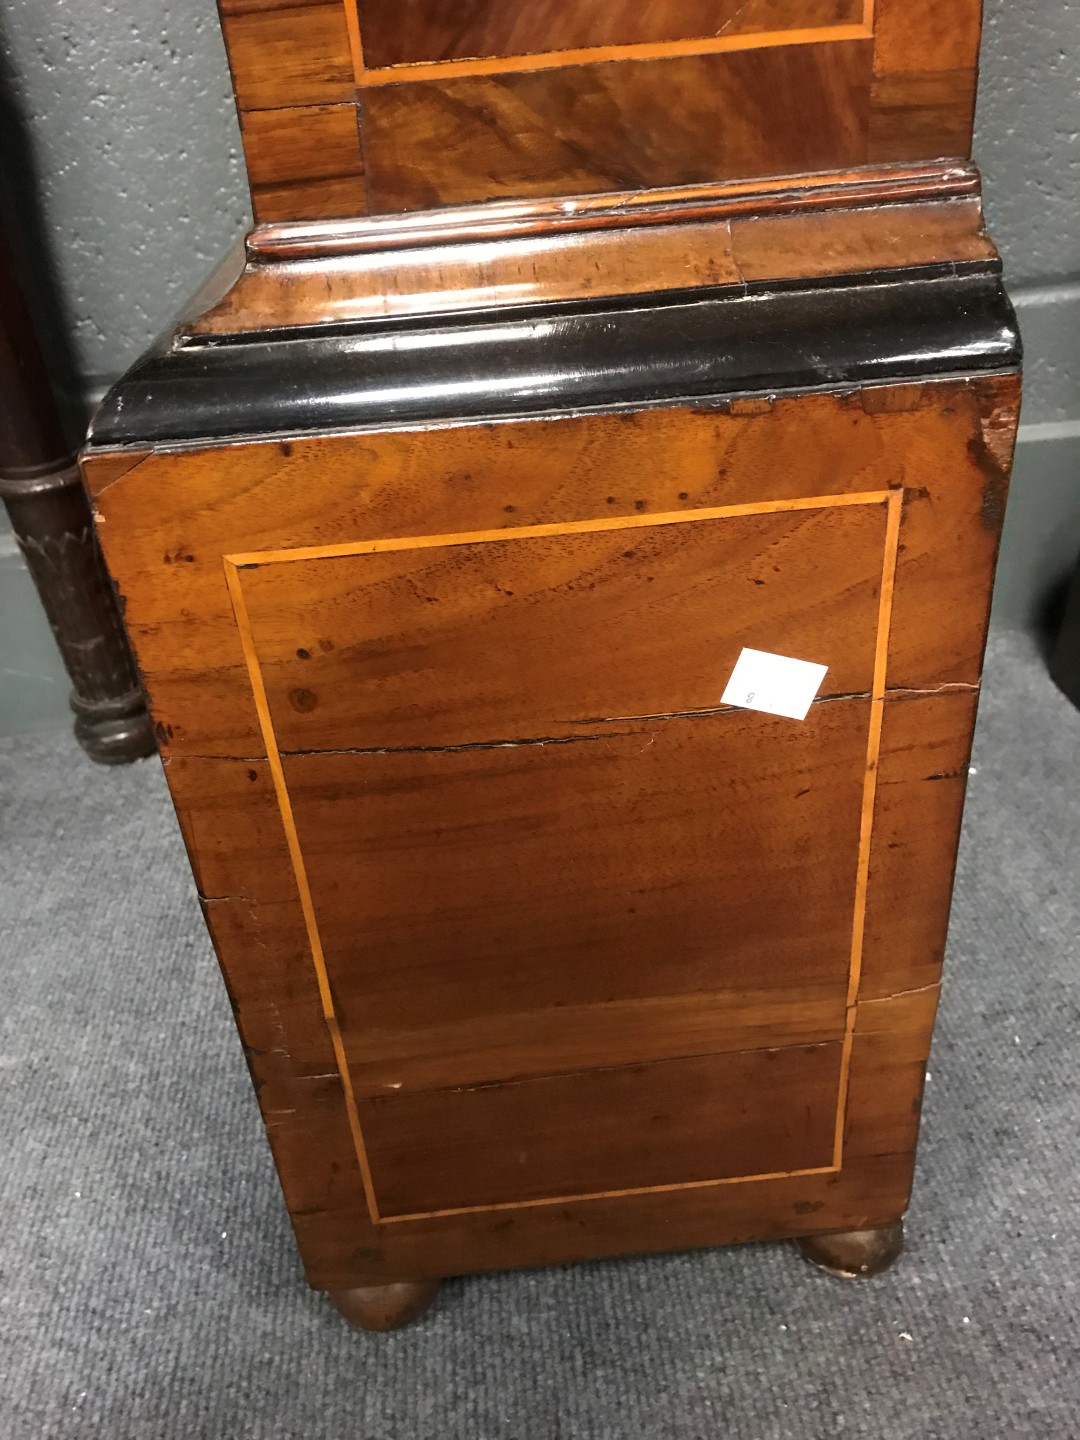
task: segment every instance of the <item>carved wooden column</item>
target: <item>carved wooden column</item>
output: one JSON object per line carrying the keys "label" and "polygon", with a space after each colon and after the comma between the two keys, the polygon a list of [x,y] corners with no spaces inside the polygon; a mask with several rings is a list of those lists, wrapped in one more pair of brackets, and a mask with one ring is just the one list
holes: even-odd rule
{"label": "carved wooden column", "polygon": [[8,243],[0,233],[0,491],[20,547],[35,582],[73,686],[71,701],[76,739],[90,757],[104,764],[123,763],[152,754],[154,739],[143,696],[111,586],[103,566],[74,452],[68,444]]}

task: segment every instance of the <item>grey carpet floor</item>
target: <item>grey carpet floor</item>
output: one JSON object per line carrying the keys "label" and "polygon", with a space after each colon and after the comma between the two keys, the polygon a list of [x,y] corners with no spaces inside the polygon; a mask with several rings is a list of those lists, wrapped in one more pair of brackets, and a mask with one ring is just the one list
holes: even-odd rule
{"label": "grey carpet floor", "polygon": [[585,1440],[862,1437],[949,1440],[1080,1436],[1078,1132],[1080,1117],[1080,899],[1074,875],[1080,848],[1080,717],[1053,689],[1029,640],[1005,634],[992,642],[950,944],[948,988],[935,1047],[907,1256],[889,1276],[854,1286],[814,1273],[787,1247],[761,1246],[453,1281],[421,1324],[387,1338],[354,1333],[304,1284],[213,957],[201,925],[157,762],[113,773],[91,767],[65,737],[0,745],[4,805],[0,1145],[0,1440],[63,1436],[121,1440]]}

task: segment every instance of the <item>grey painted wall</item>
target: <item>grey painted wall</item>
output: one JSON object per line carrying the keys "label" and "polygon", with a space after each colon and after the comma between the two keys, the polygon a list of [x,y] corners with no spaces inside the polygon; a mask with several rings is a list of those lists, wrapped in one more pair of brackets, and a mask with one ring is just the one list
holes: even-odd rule
{"label": "grey painted wall", "polygon": [[196,289],[249,218],[238,131],[214,0],[0,0],[0,42],[7,89],[28,147],[46,235],[50,237],[81,379],[92,391],[105,387],[164,328],[187,294]]}
{"label": "grey painted wall", "polygon": [[[165,325],[249,221],[238,135],[214,0],[0,0],[0,81],[10,111],[0,111],[0,139],[5,159],[16,155],[23,195],[35,194],[39,208],[37,255],[51,270],[71,353],[57,356],[58,373],[71,371],[79,399],[103,389]],[[1003,251],[1028,351],[1024,429],[1007,531],[996,615],[1001,623],[1026,623],[1080,547],[1080,0],[988,0],[976,153],[984,172],[990,225]],[[0,666],[49,673],[45,695],[62,690],[52,657],[42,654],[36,620],[12,635],[17,609],[7,611],[7,636],[0,630]],[[0,535],[0,567],[15,564],[10,552]]]}

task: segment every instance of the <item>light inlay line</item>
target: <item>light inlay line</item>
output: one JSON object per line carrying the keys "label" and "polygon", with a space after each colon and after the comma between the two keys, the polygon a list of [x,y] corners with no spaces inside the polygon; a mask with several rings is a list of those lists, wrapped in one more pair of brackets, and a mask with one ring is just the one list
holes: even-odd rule
{"label": "light inlay line", "polygon": [[357,85],[362,88],[482,75],[529,72],[632,60],[649,61],[710,54],[873,39],[873,0],[867,0],[861,23],[803,27],[732,35],[588,46],[526,54],[437,60],[407,61],[388,66],[365,67],[362,56],[360,7],[363,0],[345,0],[351,33],[355,25],[357,38],[353,48]]}
{"label": "light inlay line", "polygon": [[714,1188],[718,1186],[765,1182],[836,1173],[838,1166],[828,1166],[698,1181],[676,1182],[669,1184],[503,1202],[381,1217],[380,1223],[386,1224],[442,1218],[458,1215],[541,1207],[546,1205],[571,1204],[579,1202],[617,1199],[635,1196]]}
{"label": "light inlay line", "polygon": [[690,523],[698,521],[865,505],[881,504],[889,499],[891,491],[873,491],[768,501],[672,512],[509,527],[493,530],[374,539],[336,544],[233,554],[227,557],[229,563],[241,569],[256,566],[429,548],[480,544]]}
{"label": "light inlay line", "polygon": [[858,1010],[858,994],[861,980],[871,852],[886,689],[889,648],[899,549],[899,539],[904,491],[898,490],[890,495],[883,562],[870,717],[860,830],[847,1002],[847,1019],[842,1056],[839,1099],[834,1144],[834,1164],[841,1169],[850,1077],[850,1068]]}
{"label": "light inlay line", "polygon": [[297,886],[325,1021],[329,1032],[343,1088],[349,1123],[371,1219],[374,1224],[379,1220],[378,1209],[344,1046],[339,1027],[312,898],[264,683],[256,652],[250,619],[238,571],[225,559],[225,575],[240,637],[290,858]]}
{"label": "light inlay line", "polygon": [[363,45],[360,25],[358,0],[344,0],[345,15],[354,74],[358,84],[365,71],[365,65],[363,53]]}

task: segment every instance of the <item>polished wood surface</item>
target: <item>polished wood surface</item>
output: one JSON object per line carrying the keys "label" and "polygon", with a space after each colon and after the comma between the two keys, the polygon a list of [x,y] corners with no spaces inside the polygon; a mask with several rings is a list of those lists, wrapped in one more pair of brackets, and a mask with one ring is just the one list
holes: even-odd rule
{"label": "polished wood surface", "polygon": [[[498,200],[630,190],[892,162],[967,156],[970,150],[981,8],[978,0],[962,0],[947,10],[923,0],[757,0],[746,6],[723,0],[633,5],[577,0],[556,4],[366,0],[220,0],[259,219],[325,219],[349,214],[373,216]],[[261,125],[250,118],[260,111],[275,117]],[[364,164],[352,137],[359,126]],[[762,103],[777,93],[785,104]]]}
{"label": "polished wood surface", "polygon": [[843,1060],[842,1042],[810,1047],[793,1046],[727,1055],[710,1055],[590,1070],[473,1088],[456,1087],[362,1100],[358,1109],[369,1156],[379,1216],[391,1219],[556,1202],[589,1196],[676,1189],[738,1178],[829,1169],[834,1165],[835,1105]]}
{"label": "polished wood surface", "polygon": [[[986,380],[952,388],[945,384],[865,391],[848,397],[781,398],[758,414],[725,414],[710,408],[562,418],[545,422],[311,438],[244,446],[230,452],[225,486],[220,450],[152,454],[117,476],[112,467],[128,467],[129,457],[91,457],[89,477],[102,514],[124,532],[120,589],[133,604],[124,575],[143,576],[136,627],[143,673],[163,713],[175,712],[167,754],[257,756],[262,736],[221,557],[381,539],[480,533],[551,523],[560,512],[582,520],[639,522],[642,516],[890,491],[899,483],[905,487],[898,593],[891,637],[890,685],[902,688],[977,683],[981,665],[981,632],[996,549],[1002,467],[982,434],[1001,405],[1008,412],[1008,382]],[[156,513],[149,518],[125,498],[146,486],[154,490]],[[940,624],[941,613],[974,615],[965,629]],[[945,555],[936,571],[928,557]]]}
{"label": "polished wood surface", "polygon": [[[384,86],[364,92],[363,123],[368,153],[367,200],[371,212],[391,212],[467,204],[478,200],[639,189],[851,166],[868,160],[864,118],[868,114],[873,58],[870,40],[584,65],[572,73],[559,69],[445,78]],[[783,106],[762,104],[764,97],[777,90],[800,99]]]}
{"label": "polished wood surface", "polygon": [[[315,756],[286,761],[284,770],[302,851],[334,851],[307,874],[324,962],[336,997],[355,1088],[376,1095],[680,1055],[743,1048],[750,1033],[767,1044],[776,1025],[784,1042],[824,1039],[842,1030],[851,966],[851,920],[859,879],[850,859],[859,846],[871,709],[865,703],[838,706],[785,744],[779,725],[739,720],[659,722],[605,740],[429,755]],[[763,774],[755,753],[766,727],[791,770]],[[788,907],[799,922],[777,936],[770,907]],[[722,891],[710,883],[721,849],[728,881]],[[745,814],[746,793],[761,793],[761,817]],[[826,783],[814,797],[815,740]],[[738,781],[708,778],[723,766],[740,767]],[[398,906],[401,893],[415,896],[406,923]]]}
{"label": "polished wood surface", "polygon": [[298,213],[317,213],[327,218],[355,214],[357,186],[363,184],[364,168],[357,117],[353,107],[329,105],[289,110],[259,110],[243,113],[241,122],[250,178],[254,219],[263,222],[287,219]]}
{"label": "polished wood surface", "polygon": [[[278,743],[284,754],[326,750],[507,743],[541,737],[576,743],[613,725],[628,729],[655,716],[714,713],[721,707],[719,678],[732,670],[742,647],[831,655],[826,694],[870,693],[873,683],[878,605],[889,512],[888,490],[753,507],[706,507],[651,514],[647,495],[628,517],[375,542],[344,553],[249,552],[236,560],[252,642]],[[713,607],[701,605],[702,573],[710,573],[722,553],[726,570],[713,583]]]}
{"label": "polished wood surface", "polygon": [[[461,425],[89,457],[87,472],[149,690],[169,779],[311,1281],[335,1291],[515,1264],[891,1225],[906,1206],[938,983],[987,609],[1016,411],[1016,378],[1008,375],[497,425]],[[723,707],[718,698],[742,642],[822,661],[830,673],[805,725]]]}
{"label": "polished wood surface", "polygon": [[[743,214],[741,198],[731,200],[732,217],[690,221],[674,208],[666,223],[644,213],[645,224],[620,223],[619,228],[559,229],[555,234],[456,239],[452,234],[439,244],[415,244],[407,232],[394,247],[352,250],[356,237],[252,235],[248,263],[235,285],[183,327],[190,334],[228,334],[293,325],[331,324],[360,319],[415,315],[721,287],[794,279],[816,280],[843,275],[995,259],[996,251],[985,233],[981,203],[961,190],[960,195],[936,201],[821,209],[806,207],[778,208],[788,197],[758,197],[759,212]],[[844,189],[831,193],[834,206]]]}
{"label": "polished wood surface", "polygon": [[297,260],[408,249],[412,247],[480,240],[538,238],[584,231],[617,230],[750,216],[895,205],[945,199],[978,198],[982,186],[976,166],[958,159],[947,164],[922,163],[824,171],[794,177],[756,177],[752,180],[526,201],[497,202],[393,216],[351,217],[346,221],[294,221],[256,226],[246,240],[251,257]]}
{"label": "polished wood surface", "polygon": [[340,103],[355,105],[356,81],[345,0],[217,0],[240,115],[253,110],[287,110]]}
{"label": "polished wood surface", "polygon": [[982,17],[981,0],[969,0],[944,7],[936,0],[875,0],[875,62],[869,133],[869,158],[882,162],[936,154],[968,154],[970,149],[974,117]]}

